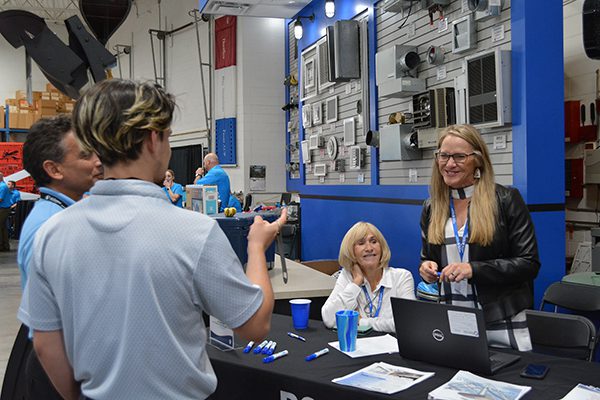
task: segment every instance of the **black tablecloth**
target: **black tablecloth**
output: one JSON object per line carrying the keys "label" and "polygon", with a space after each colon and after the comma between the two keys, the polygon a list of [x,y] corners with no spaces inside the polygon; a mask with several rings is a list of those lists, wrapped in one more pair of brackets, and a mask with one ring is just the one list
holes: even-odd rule
{"label": "black tablecloth", "polygon": [[[305,356],[326,347],[328,342],[337,341],[337,334],[326,329],[322,322],[311,320],[307,330],[296,332],[306,338],[306,343],[286,336],[288,331],[293,331],[291,317],[273,314],[271,333],[267,339],[278,342],[276,352],[287,349],[290,354],[267,365],[262,362],[263,356],[242,353],[242,349],[226,352],[207,346],[210,359],[219,380],[218,387],[211,399],[278,399],[301,400],[306,397],[316,400],[335,399],[426,399],[429,392],[451,379],[458,370],[400,358],[399,354],[387,354],[353,359],[330,347],[328,354],[310,362],[304,360]],[[520,353],[522,359],[488,378],[533,387],[523,399],[560,399],[579,383],[600,386],[600,364],[529,353]],[[380,394],[331,383],[332,379],[343,376],[379,361],[435,373],[433,377],[409,389],[393,395]],[[548,374],[544,380],[520,378],[519,374],[528,362],[550,366]]]}

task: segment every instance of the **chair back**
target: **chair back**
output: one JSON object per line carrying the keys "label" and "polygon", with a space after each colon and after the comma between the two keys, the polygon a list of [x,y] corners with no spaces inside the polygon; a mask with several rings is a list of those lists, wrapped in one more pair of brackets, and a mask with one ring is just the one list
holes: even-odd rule
{"label": "chair back", "polygon": [[589,285],[565,282],[555,282],[548,287],[545,292],[541,303],[540,310],[544,309],[545,304],[550,304],[555,306],[555,312],[557,307],[560,307],[581,312],[589,312],[600,311],[600,286]]}
{"label": "chair back", "polygon": [[548,354],[556,356],[592,361],[595,349],[596,341],[596,329],[593,323],[587,318],[583,316],[550,312],[531,310],[526,310],[527,322],[530,334],[534,352]]}

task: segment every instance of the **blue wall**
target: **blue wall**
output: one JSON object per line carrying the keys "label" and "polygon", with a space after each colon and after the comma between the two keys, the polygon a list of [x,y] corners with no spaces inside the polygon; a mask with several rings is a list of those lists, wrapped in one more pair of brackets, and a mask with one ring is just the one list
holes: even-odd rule
{"label": "blue wall", "polygon": [[[535,283],[537,305],[547,285],[564,276],[565,258],[564,163],[563,102],[564,98],[562,2],[542,0],[518,0],[511,2],[513,138],[513,181],[532,210],[542,264],[542,269]],[[406,268],[412,271],[417,281],[420,246],[419,218],[421,211],[420,203],[428,196],[426,186],[378,186],[377,168],[372,168],[372,185],[343,186],[305,185],[303,171],[300,180],[287,180],[287,190],[300,192],[302,200],[302,254],[304,260],[337,258],[340,242],[347,229],[358,220],[371,221],[383,232],[392,250],[392,265]],[[370,126],[377,127],[377,114],[374,57],[375,51],[375,22],[372,7],[375,1],[336,1],[336,16],[328,20],[324,15],[324,0],[315,0],[297,15],[307,16],[314,12],[316,18],[314,24],[303,19],[304,37],[299,42],[299,53],[320,38],[324,27],[333,24],[336,19],[349,19],[369,5],[369,28],[371,55],[370,81],[371,105]],[[377,165],[377,151],[372,151],[373,165]],[[409,204],[394,204],[393,201],[404,201]]]}

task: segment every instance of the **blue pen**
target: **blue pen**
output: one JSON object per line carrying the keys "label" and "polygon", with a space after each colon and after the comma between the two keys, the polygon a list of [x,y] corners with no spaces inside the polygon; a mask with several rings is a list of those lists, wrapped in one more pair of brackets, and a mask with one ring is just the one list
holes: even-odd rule
{"label": "blue pen", "polygon": [[265,345],[261,352],[263,354],[267,354],[269,349],[273,342],[274,341],[269,341],[266,346]]}
{"label": "blue pen", "polygon": [[267,353],[268,355],[272,355],[274,352],[277,345],[277,342],[273,341],[273,342],[269,348],[268,352]]}
{"label": "blue pen", "polygon": [[327,348],[325,348],[323,349],[312,354],[311,354],[304,359],[307,361],[311,361],[319,357],[328,353],[329,353],[329,349]]}
{"label": "blue pen", "polygon": [[279,358],[286,356],[288,354],[288,350],[284,350],[280,352],[269,356],[262,359],[264,363],[269,363]]}
{"label": "blue pen", "polygon": [[255,348],[253,352],[255,354],[259,354],[262,350],[263,348],[268,342],[269,341],[265,340]]}
{"label": "blue pen", "polygon": [[287,335],[293,338],[300,340],[304,342],[306,342],[306,339],[303,337],[296,334],[292,332],[287,332]]}
{"label": "blue pen", "polygon": [[249,353],[252,348],[254,344],[254,341],[250,341],[245,348],[244,347],[243,353]]}

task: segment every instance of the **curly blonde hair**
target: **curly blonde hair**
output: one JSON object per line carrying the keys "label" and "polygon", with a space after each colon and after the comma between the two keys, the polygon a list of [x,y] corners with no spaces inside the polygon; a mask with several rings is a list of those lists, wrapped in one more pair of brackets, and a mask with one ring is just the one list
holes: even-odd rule
{"label": "curly blonde hair", "polygon": [[95,85],[85,92],[75,105],[73,113],[73,123],[76,134],[84,149],[96,153],[104,165],[111,166],[119,162],[135,160],[139,157],[143,142],[148,134],[153,131],[159,132],[161,139],[163,134],[171,125],[175,104],[174,98],[159,86],[150,82],[141,83],[127,80],[112,79],[103,81]]}
{"label": "curly blonde hair", "polygon": [[388,267],[389,261],[391,257],[391,253],[388,244],[383,235],[373,224],[361,221],[353,225],[344,236],[340,248],[338,260],[339,264],[348,271],[352,271],[353,265],[357,263],[357,260],[354,253],[354,245],[360,240],[366,237],[369,233],[374,235],[380,244],[381,248],[381,257],[379,265],[380,268]]}

